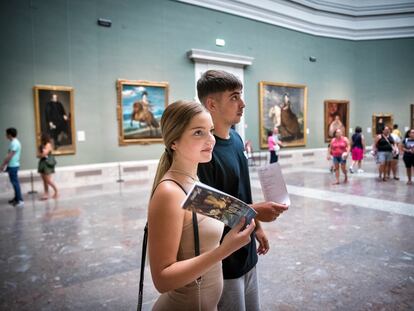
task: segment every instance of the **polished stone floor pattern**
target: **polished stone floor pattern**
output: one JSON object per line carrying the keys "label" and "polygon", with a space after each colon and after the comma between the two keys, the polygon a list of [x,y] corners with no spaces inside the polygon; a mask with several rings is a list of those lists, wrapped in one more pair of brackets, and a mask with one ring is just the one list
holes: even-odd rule
{"label": "polished stone floor pattern", "polygon": [[[406,185],[405,172],[401,164],[401,181],[377,181],[374,164],[368,161],[365,165],[365,173],[351,175],[348,184],[332,185],[333,177],[325,160],[301,166],[282,166],[292,203],[290,209],[275,222],[263,224],[272,246],[268,254],[259,258],[258,269],[261,305],[264,310],[414,310],[414,186]],[[7,204],[10,194],[0,195],[0,269],[1,277],[0,310],[132,310],[136,308],[142,237],[151,180],[137,181],[63,189],[58,200],[38,201],[38,195],[25,195],[25,208],[17,209]],[[144,288],[144,310],[149,310],[158,295],[152,284],[148,265]],[[263,201],[256,170],[252,167],[251,174],[254,201]]]}

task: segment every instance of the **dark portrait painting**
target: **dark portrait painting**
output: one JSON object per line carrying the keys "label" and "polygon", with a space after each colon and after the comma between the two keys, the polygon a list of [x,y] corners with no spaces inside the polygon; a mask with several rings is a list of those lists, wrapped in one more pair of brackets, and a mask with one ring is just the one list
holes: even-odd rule
{"label": "dark portrait painting", "polygon": [[334,136],[337,129],[341,129],[344,136],[347,137],[349,130],[349,100],[335,100],[331,99],[324,101],[324,114],[325,142],[329,142]]}
{"label": "dark portrait painting", "polygon": [[286,147],[302,146],[306,146],[306,117],[307,95],[307,87],[303,85],[298,85],[282,83],[265,82],[263,81],[259,83],[260,101],[260,144],[261,148],[267,148],[267,133],[277,128],[279,132],[279,138]]}
{"label": "dark portrait painting", "polygon": [[372,116],[372,134],[374,138],[377,135],[382,134],[384,127],[388,126],[392,132],[393,122],[393,115],[388,113],[377,113]]}
{"label": "dark portrait painting", "polygon": [[39,147],[42,135],[48,135],[51,139],[53,147],[53,154],[57,155],[62,154],[74,154],[76,150],[74,137],[73,100],[73,88],[64,86],[41,85],[34,86],[34,89],[35,116],[36,120],[36,143]]}

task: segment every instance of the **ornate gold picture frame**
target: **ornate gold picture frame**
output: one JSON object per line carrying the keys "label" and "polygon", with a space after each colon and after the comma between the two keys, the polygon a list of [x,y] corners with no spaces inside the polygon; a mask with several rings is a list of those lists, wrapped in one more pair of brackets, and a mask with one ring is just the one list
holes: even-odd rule
{"label": "ornate gold picture frame", "polygon": [[393,115],[388,113],[376,113],[378,114],[373,114],[372,119],[372,136],[374,137],[377,135],[382,134],[382,131],[385,126],[388,126],[392,132],[393,126]]}
{"label": "ornate gold picture frame", "polygon": [[334,136],[337,129],[341,129],[344,136],[348,138],[349,128],[349,100],[338,100],[330,99],[324,101],[324,124],[325,142],[329,142]]}
{"label": "ornate gold picture frame", "polygon": [[76,144],[74,116],[74,91],[73,87],[48,85],[35,85],[33,88],[34,92],[36,145],[40,147],[42,134],[48,134],[52,141],[54,155],[76,154]]}
{"label": "ornate gold picture frame", "polygon": [[276,127],[279,131],[279,137],[285,146],[289,147],[306,146],[306,121],[307,99],[307,87],[304,85],[281,83],[262,81],[259,84],[260,116],[260,148],[267,148],[267,141],[268,133]]}
{"label": "ornate gold picture frame", "polygon": [[117,113],[119,128],[119,145],[161,143],[162,142],[160,126],[160,120],[163,113],[168,104],[168,93],[169,87],[167,82],[156,82],[128,80],[119,79],[117,82],[117,92],[118,98],[117,109]]}

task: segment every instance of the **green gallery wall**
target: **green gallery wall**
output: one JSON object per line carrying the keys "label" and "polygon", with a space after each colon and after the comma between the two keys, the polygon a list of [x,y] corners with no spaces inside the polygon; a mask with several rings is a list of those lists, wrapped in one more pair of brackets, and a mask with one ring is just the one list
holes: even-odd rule
{"label": "green gallery wall", "polygon": [[[303,84],[308,87],[307,127],[309,131],[306,148],[325,147],[323,128],[324,99],[350,99],[350,126],[371,127],[372,113],[393,113],[395,122],[402,128],[409,125],[409,105],[414,103],[414,39],[351,41],[314,36],[259,22],[174,1],[158,0],[2,0],[0,6],[0,28],[2,47],[0,51],[1,85],[0,121],[2,129],[12,126],[18,128],[23,150],[21,165],[22,169],[31,169],[37,166],[33,93],[34,84],[69,86],[74,87],[75,128],[86,132],[86,141],[76,143],[76,154],[58,157],[59,166],[121,161],[157,159],[163,149],[162,144],[118,146],[116,80],[120,78],[134,80],[165,81],[169,83],[169,101],[194,98],[194,63],[187,58],[186,52],[194,48],[254,57],[253,64],[245,68],[246,138],[252,140],[255,150],[259,145],[259,108],[258,81],[267,81]],[[112,19],[112,28],[98,27],[97,18]],[[215,38],[226,39],[225,47],[215,47]],[[0,145],[1,154],[7,153],[7,142],[5,138]],[[317,57],[317,62],[309,62],[309,56]],[[366,133],[369,144],[372,138]]]}

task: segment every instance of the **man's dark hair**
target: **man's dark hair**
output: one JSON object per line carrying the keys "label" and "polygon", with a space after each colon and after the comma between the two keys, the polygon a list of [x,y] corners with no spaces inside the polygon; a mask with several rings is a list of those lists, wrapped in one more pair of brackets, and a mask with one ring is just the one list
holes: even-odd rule
{"label": "man's dark hair", "polygon": [[208,95],[221,92],[237,90],[243,88],[241,81],[237,77],[232,74],[225,71],[215,70],[208,70],[201,76],[197,83],[197,87],[198,97],[202,103]]}
{"label": "man's dark hair", "polygon": [[394,124],[393,127],[393,129],[398,129],[398,124]]}
{"label": "man's dark hair", "polygon": [[359,126],[358,125],[355,129],[356,134],[357,133],[361,133],[362,132],[362,128]]}
{"label": "man's dark hair", "polygon": [[17,137],[17,130],[14,128],[9,128],[7,129],[6,130],[6,134],[14,138]]}

